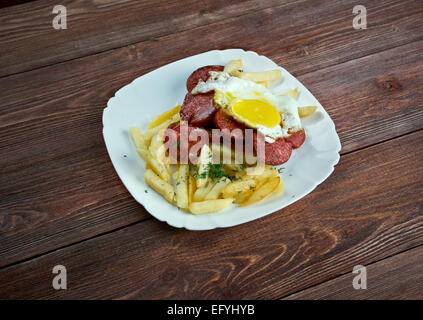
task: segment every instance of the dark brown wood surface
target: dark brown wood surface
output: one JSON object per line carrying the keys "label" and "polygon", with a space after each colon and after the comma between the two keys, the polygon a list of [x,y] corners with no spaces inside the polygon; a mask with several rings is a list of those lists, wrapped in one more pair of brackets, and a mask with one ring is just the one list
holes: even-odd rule
{"label": "dark brown wood surface", "polygon": [[[4,269],[0,271],[0,292],[7,292],[6,298],[28,298],[36,296],[43,298],[140,298],[144,299],[179,298],[217,298],[275,299],[352,271],[354,265],[366,265],[422,244],[423,234],[423,218],[421,214],[423,199],[423,162],[415,162],[423,157],[423,131],[414,133],[343,156],[333,175],[312,193],[289,207],[259,220],[231,228],[197,232],[175,229],[154,219],[148,220],[42,256]],[[51,268],[58,264],[66,265],[69,276],[68,286],[73,290],[57,291],[51,287]],[[23,290],[6,290],[20,284]],[[409,156],[412,149],[415,156]]]}
{"label": "dark brown wood surface", "polygon": [[366,267],[367,280],[368,284],[366,290],[351,290],[352,282],[354,278],[358,274],[349,273],[311,288],[305,290],[286,297],[291,300],[298,299],[324,299],[328,300],[367,299],[393,299],[397,300],[402,299],[421,299],[423,287],[423,246],[418,247],[377,262]]}
{"label": "dark brown wood surface", "polygon": [[[423,298],[423,290],[417,284],[423,263],[420,247],[423,242],[422,200],[423,152],[422,148],[423,106],[423,9],[418,1],[362,1],[368,11],[368,30],[352,29],[352,1],[232,1],[185,2],[151,1],[65,1],[69,14],[68,29],[60,31],[51,27],[53,1],[39,1],[0,9],[0,150],[0,298],[343,298]],[[320,101],[334,120],[343,146],[341,159],[332,176],[308,196],[283,210],[256,221],[229,229],[195,232],[175,229],[153,219],[126,191],[110,163],[101,133],[102,110],[115,91],[137,77],[167,63],[208,50],[234,47],[252,50],[267,56],[293,73]],[[351,271],[355,264],[367,265],[375,272],[368,280],[376,285],[361,296],[351,286]],[[66,264],[70,277],[68,290],[59,293],[51,288],[51,268],[57,264]],[[414,251],[412,264],[402,261]],[[395,293],[403,285],[408,289]]]}

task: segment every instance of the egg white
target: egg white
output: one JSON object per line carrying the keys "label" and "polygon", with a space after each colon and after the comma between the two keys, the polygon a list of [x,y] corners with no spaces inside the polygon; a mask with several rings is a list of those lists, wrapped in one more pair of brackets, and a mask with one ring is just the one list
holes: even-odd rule
{"label": "egg white", "polygon": [[230,76],[227,72],[210,72],[210,78],[205,82],[201,80],[192,91],[193,94],[204,93],[214,90],[217,94],[215,96],[215,101],[219,106],[228,110],[233,102],[238,100],[259,99],[266,101],[275,107],[281,115],[283,127],[279,125],[271,128],[260,125],[254,127],[264,135],[272,139],[267,139],[268,143],[277,138],[289,136],[288,130],[293,132],[298,131],[301,127],[301,123],[298,111],[298,105],[296,100],[291,97],[276,94],[271,90],[263,86],[252,81]]}

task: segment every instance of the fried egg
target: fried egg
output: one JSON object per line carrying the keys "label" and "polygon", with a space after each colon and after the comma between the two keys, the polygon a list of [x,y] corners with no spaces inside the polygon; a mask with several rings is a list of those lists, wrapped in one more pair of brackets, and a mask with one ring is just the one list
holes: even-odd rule
{"label": "fried egg", "polygon": [[227,72],[210,72],[210,78],[205,82],[201,80],[192,91],[193,94],[204,93],[214,90],[215,92],[214,98],[215,104],[221,108],[235,119],[249,127],[256,129],[269,139],[265,140],[271,142],[280,137],[290,136],[288,131],[293,132],[298,131],[301,127],[296,100],[287,96],[282,96],[275,94],[269,89],[252,81],[230,76]]}

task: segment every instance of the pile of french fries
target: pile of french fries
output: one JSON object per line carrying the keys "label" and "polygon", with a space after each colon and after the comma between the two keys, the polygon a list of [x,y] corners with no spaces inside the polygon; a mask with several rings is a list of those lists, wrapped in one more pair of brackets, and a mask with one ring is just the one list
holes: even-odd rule
{"label": "pile of french fries", "polygon": [[220,178],[215,181],[205,174],[211,158],[211,150],[206,144],[202,148],[197,166],[199,172],[195,173],[194,165],[188,164],[169,165],[159,156],[164,148],[163,141],[164,131],[170,123],[177,121],[179,114],[171,112],[166,112],[155,119],[150,123],[146,132],[142,133],[140,128],[134,127],[130,128],[130,134],[138,155],[147,163],[144,178],[147,185],[157,192],[170,203],[183,210],[197,215],[222,211],[233,203],[237,204],[241,207],[248,206],[261,200],[270,194],[282,194],[284,190],[283,184],[276,169],[270,166],[265,166],[263,173],[259,175],[247,174],[247,170],[243,170],[241,165],[233,164],[222,164],[223,170],[230,172],[236,172],[236,180],[232,181],[226,176]]}
{"label": "pile of french fries", "polygon": [[[210,163],[212,148],[206,145],[202,147],[196,174],[192,164],[182,164],[172,165],[165,161],[164,132],[170,124],[181,120],[179,115],[180,105],[161,114],[150,122],[144,134],[138,127],[130,127],[130,135],[138,154],[146,163],[146,170],[144,176],[147,185],[157,192],[170,203],[187,212],[197,215],[218,212],[236,203],[241,207],[249,206],[262,200],[271,194],[280,196],[284,191],[284,186],[277,170],[270,166],[266,166],[260,174],[247,174],[247,170],[240,170],[240,166],[235,164],[223,164],[223,170],[231,172],[237,172],[236,179],[232,180],[225,176],[215,180],[205,174]],[[243,72],[242,60],[232,60],[225,66],[224,71],[231,75],[256,82],[266,87],[272,82],[280,80],[282,75],[280,70],[275,70],[260,72]],[[300,117],[304,117],[313,113],[318,107],[298,107]],[[299,91],[295,89],[283,94],[296,99]]]}

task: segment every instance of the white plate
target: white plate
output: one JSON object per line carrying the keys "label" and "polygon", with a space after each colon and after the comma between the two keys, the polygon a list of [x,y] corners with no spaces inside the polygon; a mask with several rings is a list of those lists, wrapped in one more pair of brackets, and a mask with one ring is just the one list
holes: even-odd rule
{"label": "white plate", "polygon": [[[150,214],[174,227],[182,227],[192,230],[205,230],[220,227],[230,227],[254,220],[281,209],[300,199],[309,193],[329,176],[338,162],[341,145],[332,120],[316,98],[292,75],[269,59],[254,52],[238,49],[211,51],[183,59],[159,68],[136,79],[116,92],[115,96],[110,99],[103,113],[103,134],[109,155],[120,178],[130,193]],[[298,149],[294,150],[289,161],[281,166],[285,168],[281,174],[285,187],[285,194],[278,198],[249,207],[241,208],[234,207],[223,212],[197,216],[186,213],[169,204],[159,195],[148,187],[144,181],[145,163],[138,157],[129,135],[129,126],[139,126],[144,131],[149,121],[162,112],[182,103],[186,92],[186,79],[195,69],[207,65],[224,65],[232,59],[243,59],[245,71],[260,71],[278,68],[282,70],[283,80],[275,89],[282,92],[299,87],[299,105],[318,105],[318,112],[302,120],[307,136],[304,144]]]}

